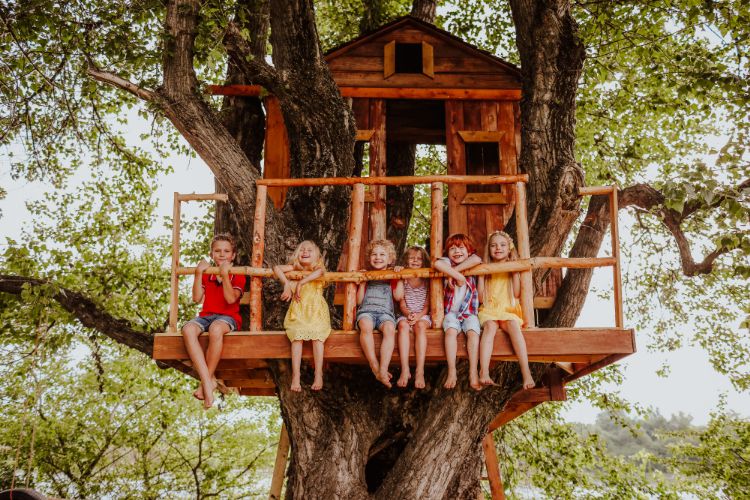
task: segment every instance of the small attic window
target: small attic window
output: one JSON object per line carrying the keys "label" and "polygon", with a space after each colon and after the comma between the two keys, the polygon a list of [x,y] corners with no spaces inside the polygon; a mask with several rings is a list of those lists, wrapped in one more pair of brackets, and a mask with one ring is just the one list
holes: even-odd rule
{"label": "small attic window", "polygon": [[395,56],[395,73],[422,73],[422,45],[415,43],[396,43]]}
{"label": "small attic window", "polygon": [[425,42],[415,43],[398,43],[395,40],[387,43],[384,47],[384,79],[396,74],[422,74],[430,78],[434,77],[433,46]]}

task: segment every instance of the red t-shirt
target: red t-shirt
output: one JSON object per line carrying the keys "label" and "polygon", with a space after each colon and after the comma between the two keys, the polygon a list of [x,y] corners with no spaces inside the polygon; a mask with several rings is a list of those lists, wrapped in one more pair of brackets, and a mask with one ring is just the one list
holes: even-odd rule
{"label": "red t-shirt", "polygon": [[[220,277],[216,275],[208,275],[204,274],[202,277],[202,286],[204,290],[204,299],[202,309],[199,315],[202,317],[217,314],[231,316],[236,322],[238,330],[241,328],[241,318],[239,312],[239,299],[232,304],[228,304],[224,297],[222,284],[219,280]],[[230,275],[232,288],[240,290],[242,295],[246,281],[246,275]]]}

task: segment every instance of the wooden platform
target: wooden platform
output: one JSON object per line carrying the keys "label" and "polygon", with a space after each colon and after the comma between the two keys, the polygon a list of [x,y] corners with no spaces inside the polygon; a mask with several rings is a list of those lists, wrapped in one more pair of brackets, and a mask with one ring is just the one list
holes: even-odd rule
{"label": "wooden platform", "polygon": [[[564,384],[610,364],[636,351],[634,331],[630,329],[605,328],[541,329],[524,329],[530,362],[572,362],[573,373],[561,377],[557,387],[545,387],[522,392],[509,402],[505,417],[521,413],[544,401],[564,399]],[[226,334],[221,360],[216,374],[226,387],[235,388],[241,395],[273,396],[276,389],[265,360],[290,358],[289,341],[283,331],[243,332]],[[357,331],[334,331],[325,343],[325,358],[330,362],[365,364],[365,360],[359,344],[359,337]],[[155,336],[153,358],[157,360],[179,360],[190,365],[180,333],[160,333]],[[427,362],[438,363],[445,359],[442,330],[427,330]],[[496,335],[492,359],[498,361],[513,361],[517,360],[507,335]],[[458,338],[458,358],[467,358],[466,339],[462,333]],[[304,344],[303,358],[312,359],[312,352],[309,343]],[[376,349],[380,346],[381,335],[375,332]],[[397,348],[391,363],[397,363],[399,358]],[[414,358],[414,343],[412,337],[410,359]],[[205,347],[208,339],[205,335],[200,338]],[[505,423],[498,421],[494,425]]]}

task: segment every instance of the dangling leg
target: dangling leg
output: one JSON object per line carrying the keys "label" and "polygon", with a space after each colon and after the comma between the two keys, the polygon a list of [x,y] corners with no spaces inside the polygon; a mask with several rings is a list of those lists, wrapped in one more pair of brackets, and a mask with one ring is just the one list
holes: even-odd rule
{"label": "dangling leg", "polygon": [[379,378],[380,368],[375,349],[373,334],[374,325],[372,319],[366,316],[357,321],[360,332],[360,345],[371,369],[376,378]]}
{"label": "dangling leg", "polygon": [[530,389],[534,387],[535,383],[531,374],[528,362],[528,358],[525,340],[520,328],[519,322],[514,320],[508,320],[501,323],[501,328],[508,333],[515,352],[518,358],[523,379],[523,389]]}
{"label": "dangling leg", "polygon": [[448,372],[444,388],[450,389],[455,388],[457,380],[456,363],[457,341],[458,330],[454,328],[447,328],[445,331],[445,340],[444,338],[445,345],[446,359],[448,368]]}
{"label": "dangling leg", "polygon": [[289,389],[294,392],[301,392],[301,362],[303,347],[303,340],[296,340],[291,343],[292,373],[292,381]]}
{"label": "dangling leg", "polygon": [[406,387],[411,376],[409,364],[409,345],[410,341],[409,334],[409,323],[405,320],[399,321],[397,326],[398,332],[398,344],[400,360],[401,370],[400,376],[397,382],[397,387]]}
{"label": "dangling leg", "polygon": [[314,340],[312,342],[314,365],[315,365],[314,372],[314,381],[311,389],[317,391],[323,388],[323,372],[324,350],[324,341]]}
{"label": "dangling leg", "polygon": [[422,389],[425,387],[424,368],[427,344],[426,332],[427,324],[424,320],[418,320],[414,326],[416,363],[415,376],[415,388]]}
{"label": "dangling leg", "polygon": [[210,379],[207,364],[206,366],[205,355],[198,339],[201,334],[201,330],[199,326],[193,323],[186,323],[182,329],[182,334],[187,353],[198,376],[200,381],[199,386],[193,394],[196,399],[204,400],[204,392],[203,390],[204,380],[208,381]]}
{"label": "dangling leg", "polygon": [[469,386],[475,390],[479,390],[483,387],[480,384],[477,370],[479,351],[479,333],[473,330],[469,330],[466,332],[467,342],[467,347],[469,362]]}
{"label": "dangling leg", "polygon": [[480,343],[480,362],[479,383],[482,385],[491,385],[495,383],[490,376],[489,371],[490,362],[494,344],[494,340],[498,326],[497,321],[489,320],[484,323]]}
{"label": "dangling leg", "polygon": [[216,383],[214,377],[214,371],[220,359],[223,346],[223,341],[224,335],[230,331],[231,327],[223,321],[217,320],[211,323],[208,330],[209,336],[209,341],[208,348],[206,352],[206,360],[208,376],[208,382],[202,380],[204,392],[204,408],[209,409],[213,404],[213,393],[216,388]]}
{"label": "dangling leg", "polygon": [[382,334],[382,339],[380,353],[380,368],[378,378],[386,387],[391,388],[392,386],[390,382],[392,375],[388,370],[393,351],[395,344],[395,324],[391,321],[386,321],[380,324],[380,330]]}

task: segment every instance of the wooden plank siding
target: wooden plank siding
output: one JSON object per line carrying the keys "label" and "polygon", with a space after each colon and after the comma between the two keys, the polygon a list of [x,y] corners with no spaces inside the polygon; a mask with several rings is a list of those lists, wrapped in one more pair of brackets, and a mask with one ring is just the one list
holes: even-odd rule
{"label": "wooden plank siding", "polygon": [[[264,178],[288,178],[290,174],[290,164],[289,141],[278,98],[271,96],[267,96],[264,101],[266,113],[265,149],[264,153],[263,172]],[[269,187],[268,196],[276,208],[280,210],[284,204],[287,188],[281,187]]]}

